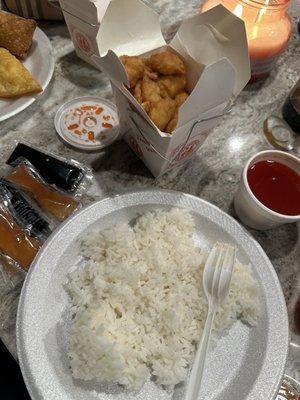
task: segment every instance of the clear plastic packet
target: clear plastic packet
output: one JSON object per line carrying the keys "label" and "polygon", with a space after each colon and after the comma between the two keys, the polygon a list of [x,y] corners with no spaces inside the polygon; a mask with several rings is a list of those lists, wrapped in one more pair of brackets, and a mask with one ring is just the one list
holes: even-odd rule
{"label": "clear plastic packet", "polygon": [[43,214],[36,209],[21,191],[16,188],[2,177],[0,177],[0,282],[0,292],[1,296],[8,291],[24,280],[25,274],[43,242],[47,239],[54,227],[49,220],[45,218]]}
{"label": "clear plastic packet", "polygon": [[2,171],[6,178],[0,177],[0,297],[21,285],[26,275],[27,271],[39,249],[55,227],[64,219],[81,206],[80,202],[85,200],[83,195],[87,190],[91,183],[93,176],[91,169],[74,160],[66,160],[51,153],[44,152],[28,143],[18,141],[13,149],[9,148],[10,155],[7,160],[7,166]]}
{"label": "clear plastic packet", "polygon": [[6,162],[9,165],[16,167],[22,160],[26,160],[33,166],[45,183],[55,187],[59,190],[72,194],[80,195],[85,193],[91,182],[93,177],[92,172],[90,168],[74,160],[67,160],[54,154],[45,152],[28,143],[20,141],[21,142],[16,142],[16,145]]}
{"label": "clear plastic packet", "polygon": [[10,183],[0,176],[0,200],[5,206],[13,216],[15,220],[30,236],[34,236],[43,242],[52,233],[53,226],[51,226],[51,222],[47,219],[36,209],[34,207],[24,195],[24,194],[15,187]]}
{"label": "clear plastic packet", "polygon": [[4,259],[3,267],[8,269],[17,266],[27,271],[41,246],[41,241],[27,233],[25,229],[18,224],[9,210],[2,201],[0,204],[0,250],[2,262]]}
{"label": "clear plastic packet", "polygon": [[0,292],[1,296],[0,297],[0,302],[3,295],[12,289],[21,282],[25,279],[27,271],[21,268],[15,260],[4,254],[0,253]]}
{"label": "clear plastic packet", "polygon": [[20,159],[15,168],[6,176],[6,180],[8,181],[23,191],[37,203],[42,210],[59,221],[63,221],[79,208],[81,204],[72,196],[61,190],[60,191],[46,183],[31,163],[24,159]]}

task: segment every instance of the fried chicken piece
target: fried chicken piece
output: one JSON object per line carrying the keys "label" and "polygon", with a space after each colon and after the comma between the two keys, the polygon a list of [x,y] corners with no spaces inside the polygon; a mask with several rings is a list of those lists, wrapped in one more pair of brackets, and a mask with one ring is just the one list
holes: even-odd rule
{"label": "fried chicken piece", "polygon": [[158,73],[154,72],[150,67],[146,66],[145,69],[144,74],[150,78],[151,79],[155,81],[158,79]]}
{"label": "fried chicken piece", "polygon": [[137,83],[143,76],[145,68],[145,63],[143,59],[139,57],[135,56],[130,56],[124,55],[119,57],[124,66],[129,80],[130,88],[134,88]]}
{"label": "fried chicken piece", "polygon": [[170,120],[165,129],[165,133],[166,132],[170,134],[172,134],[176,127],[178,122],[178,111],[179,110],[175,111],[175,113],[174,117]]}
{"label": "fried chicken piece", "polygon": [[146,113],[149,113],[150,112],[151,104],[149,101],[145,101],[147,102],[144,102],[141,104]]}
{"label": "fried chicken piece", "polygon": [[168,92],[164,86],[160,84],[159,83],[160,89],[160,93],[162,98],[171,98]]}
{"label": "fried chicken piece", "polygon": [[35,21],[31,19],[26,19],[10,13],[5,13],[0,11],[0,47],[7,49],[11,53],[16,56],[20,58],[25,58],[32,44],[33,35],[37,25]]}
{"label": "fried chicken piece", "polygon": [[138,82],[132,91],[133,94],[136,99],[144,109],[146,112],[147,114],[150,110],[150,101],[143,101],[142,94],[142,81],[138,81]]}
{"label": "fried chicken piece", "polygon": [[161,89],[162,93],[167,93],[173,100],[176,96],[176,95],[183,91],[184,91],[186,84],[186,79],[185,75],[169,75],[167,76],[161,76],[158,80],[159,85]]}
{"label": "fried chicken piece", "polygon": [[184,74],[186,73],[186,69],[184,64],[182,60],[175,54],[169,51],[163,51],[165,52],[158,53],[151,55],[149,59],[147,59],[146,64],[153,70],[163,75]]}
{"label": "fried chicken piece", "polygon": [[142,80],[138,81],[134,88],[131,90],[133,95],[137,101],[141,104],[143,102],[142,95],[142,81],[140,81]]}
{"label": "fried chicken piece", "polygon": [[175,114],[174,117],[170,120],[165,129],[166,132],[171,134],[175,129],[177,125],[178,121],[179,110],[180,106],[184,103],[188,96],[188,93],[186,92],[181,92],[183,93],[179,93],[175,98],[176,106]]}
{"label": "fried chicken piece", "polygon": [[145,60],[139,57],[121,56],[120,59],[124,65],[130,82],[130,88],[131,92],[135,98],[141,105],[152,121],[161,131],[165,131],[171,133],[175,129],[178,122],[178,112],[179,108],[184,102],[189,95],[184,91],[186,85],[185,66],[179,57],[169,51],[164,52],[152,55],[149,59]]}
{"label": "fried chicken piece", "polygon": [[160,92],[160,88],[159,84],[151,79],[146,75],[145,74],[141,84],[141,88],[142,98],[144,102],[146,101],[155,102],[159,101],[161,98]]}
{"label": "fried chicken piece", "polygon": [[182,92],[177,95],[176,94],[175,100],[178,107],[179,107],[185,102],[189,95],[186,91]]}
{"label": "fried chicken piece", "polygon": [[151,119],[156,126],[163,132],[169,122],[174,116],[175,111],[176,107],[176,102],[173,100],[169,98],[165,98],[151,104],[150,110],[148,114]]}

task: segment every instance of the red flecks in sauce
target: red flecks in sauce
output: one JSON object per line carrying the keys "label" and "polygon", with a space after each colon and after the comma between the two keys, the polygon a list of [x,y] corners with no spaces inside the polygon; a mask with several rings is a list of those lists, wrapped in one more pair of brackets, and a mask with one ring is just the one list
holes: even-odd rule
{"label": "red flecks in sauce", "polygon": [[[95,127],[99,127],[100,124],[104,128],[109,129],[113,128],[115,120],[114,115],[109,115],[109,111],[104,107],[100,104],[96,103],[88,104],[84,103],[77,108],[71,109],[68,113],[68,118],[66,118],[66,125],[68,130],[73,134],[81,137],[81,140],[88,143],[92,142],[96,142],[95,132]],[[101,140],[107,140],[108,135],[101,131],[99,138]]]}
{"label": "red flecks in sauce", "polygon": [[102,127],[111,129],[112,127],[113,129],[113,125],[109,123],[105,122],[103,122],[102,125]]}
{"label": "red flecks in sauce", "polygon": [[89,131],[88,134],[88,140],[93,141],[95,140],[95,136],[93,131]]}
{"label": "red flecks in sauce", "polygon": [[68,130],[73,130],[78,128],[80,126],[77,124],[72,124],[68,126]]}
{"label": "red flecks in sauce", "polygon": [[97,106],[89,105],[83,105],[82,107],[81,105],[81,110],[85,111],[96,110],[97,108]]}
{"label": "red flecks in sauce", "polygon": [[256,198],[268,208],[283,215],[300,215],[300,175],[295,171],[283,164],[276,161],[267,160],[257,162],[249,168],[247,175],[249,185]]}
{"label": "red flecks in sauce", "polygon": [[98,107],[95,112],[96,115],[100,115],[103,111],[103,108],[102,107]]}

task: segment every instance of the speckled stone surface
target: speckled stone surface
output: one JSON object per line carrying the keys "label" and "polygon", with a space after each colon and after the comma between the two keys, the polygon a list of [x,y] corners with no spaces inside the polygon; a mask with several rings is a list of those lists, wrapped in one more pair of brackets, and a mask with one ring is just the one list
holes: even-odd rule
{"label": "speckled stone surface", "polygon": [[[18,139],[24,139],[48,151],[83,162],[95,168],[95,181],[84,200],[86,204],[94,199],[130,189],[153,187],[173,189],[189,193],[204,198],[234,216],[232,200],[238,184],[243,166],[249,157],[259,151],[270,148],[262,136],[262,125],[265,118],[271,114],[279,115],[282,104],[289,90],[299,77],[300,37],[296,29],[296,22],[299,18],[299,10],[294,6],[294,16],[298,11],[298,18],[293,17],[293,33],[288,48],[280,58],[270,77],[264,82],[248,86],[239,96],[233,109],[214,130],[196,156],[179,169],[172,171],[157,179],[153,178],[141,161],[137,158],[124,142],[119,142],[100,154],[90,155],[76,152],[65,147],[59,140],[54,128],[53,119],[58,107],[66,101],[78,96],[87,95],[98,95],[113,99],[107,77],[77,58],[66,27],[63,23],[41,23],[40,26],[50,38],[53,46],[56,63],[53,79],[44,94],[30,107],[16,116],[0,124],[0,172],[5,170],[4,162]],[[277,272],[288,302],[293,284],[300,273],[300,252],[299,225],[291,224],[266,232],[258,232],[251,229],[251,234],[257,239],[271,260]],[[18,298],[22,283],[22,278],[13,290],[2,280],[0,284],[0,336],[11,352],[16,358],[15,331],[15,318]],[[160,13],[164,33],[167,39],[172,37],[182,19],[194,15],[199,7],[199,1],[175,0],[147,0]],[[300,379],[300,359],[291,353],[287,367],[287,373]]]}

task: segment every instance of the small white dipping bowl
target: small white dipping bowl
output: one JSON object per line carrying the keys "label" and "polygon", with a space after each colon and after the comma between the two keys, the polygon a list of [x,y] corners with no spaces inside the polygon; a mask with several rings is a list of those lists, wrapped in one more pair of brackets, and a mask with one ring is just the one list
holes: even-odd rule
{"label": "small white dipping bowl", "polygon": [[300,158],[285,152],[276,150],[268,150],[257,153],[249,159],[244,168],[238,190],[234,198],[234,205],[236,213],[242,222],[252,228],[260,230],[267,230],[281,225],[286,223],[290,223],[300,221],[300,215],[286,215],[278,213],[268,208],[257,199],[253,193],[248,183],[247,172],[252,165],[260,161],[269,160],[276,161],[289,167],[300,174]]}

